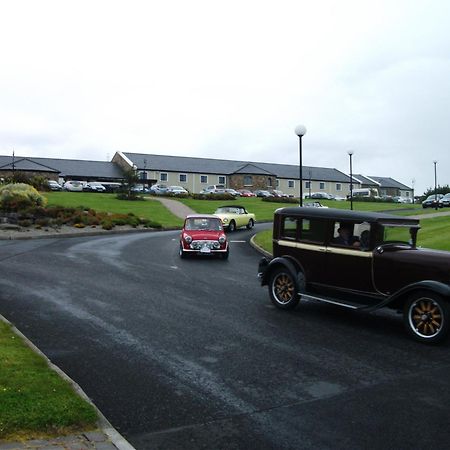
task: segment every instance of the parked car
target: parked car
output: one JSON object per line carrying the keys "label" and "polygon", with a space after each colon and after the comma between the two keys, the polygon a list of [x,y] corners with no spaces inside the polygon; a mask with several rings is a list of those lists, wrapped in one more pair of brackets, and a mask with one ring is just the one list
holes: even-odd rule
{"label": "parked car", "polygon": [[311,194],[310,198],[315,199],[332,199],[334,198],[332,195],[325,192],[315,192]]}
{"label": "parked car", "polygon": [[240,192],[236,191],[236,190],[231,188],[227,188],[226,190],[225,188],[225,193],[228,194],[232,195],[233,197],[237,197],[241,196]]}
{"label": "parked car", "polygon": [[332,209],[291,207],[278,209],[274,214],[273,237],[273,259],[264,258],[260,261],[258,272],[262,285],[268,285],[270,299],[276,307],[283,309],[293,309],[302,298],[311,299],[349,309],[370,312],[386,307],[403,314],[404,325],[408,333],[416,340],[427,343],[435,343],[444,339],[448,333],[450,322],[450,252],[416,248],[416,240],[420,226],[418,220],[388,214]]}
{"label": "parked car", "polygon": [[221,188],[208,189],[204,188],[200,193],[202,194],[211,195],[223,195],[227,193],[226,190],[227,189]]}
{"label": "parked car", "polygon": [[313,201],[315,202],[307,202],[302,205],[305,207],[311,207],[324,208],[328,208],[328,206],[323,205],[319,202],[317,201]]}
{"label": "parked car", "polygon": [[433,208],[440,207],[439,200],[443,198],[443,194],[431,194],[433,195],[429,195],[423,202],[422,200],[422,207],[425,208],[429,207]]}
{"label": "parked car", "polygon": [[234,206],[222,206],[216,209],[214,215],[219,217],[221,220],[224,228],[231,232],[235,231],[236,229],[244,226],[248,229],[254,228],[255,220],[255,216],[253,213],[249,213],[243,206],[232,205]]}
{"label": "parked car", "polygon": [[163,194],[167,192],[168,188],[165,184],[155,184],[150,187],[150,193],[152,194],[159,195]]}
{"label": "parked car", "polygon": [[87,182],[83,187],[83,191],[92,192],[106,192],[106,189],[101,183],[97,182]]}
{"label": "parked car", "polygon": [[229,244],[223,228],[221,220],[216,216],[208,214],[202,215],[197,214],[193,215],[188,215],[185,219],[183,228],[180,236],[179,249],[179,255],[182,259],[189,255],[218,255],[225,259],[229,257]]}
{"label": "parked car", "polygon": [[273,197],[273,194],[266,190],[257,190],[256,192],[255,190],[255,195],[258,197]]}
{"label": "parked car", "polygon": [[57,182],[54,180],[48,180],[47,183],[50,190],[55,191],[60,191],[62,190],[62,186]]}
{"label": "parked car", "polygon": [[80,181],[72,180],[65,182],[63,188],[64,190],[74,192],[82,192],[83,190],[84,183]]}
{"label": "parked car", "polygon": [[284,194],[281,190],[271,190],[270,192],[274,197],[278,197],[280,198],[284,197],[288,197],[288,194]]}
{"label": "parked car", "polygon": [[256,194],[249,190],[245,189],[239,189],[238,192],[240,193],[241,197],[255,197],[256,195]]}
{"label": "parked car", "polygon": [[446,207],[450,206],[450,193],[446,193],[439,201],[439,206],[442,207]]}
{"label": "parked car", "polygon": [[180,186],[169,186],[166,192],[166,193],[175,195],[179,195],[188,194],[189,192],[184,188]]}

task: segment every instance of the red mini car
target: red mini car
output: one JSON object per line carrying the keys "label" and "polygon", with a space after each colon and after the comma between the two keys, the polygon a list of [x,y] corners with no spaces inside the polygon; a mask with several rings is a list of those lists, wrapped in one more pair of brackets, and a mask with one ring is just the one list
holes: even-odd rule
{"label": "red mini car", "polygon": [[206,255],[220,255],[223,259],[227,259],[229,255],[229,246],[220,217],[212,215],[206,214],[204,215],[189,215],[186,217],[180,238],[179,252],[179,256],[184,259],[188,254]]}

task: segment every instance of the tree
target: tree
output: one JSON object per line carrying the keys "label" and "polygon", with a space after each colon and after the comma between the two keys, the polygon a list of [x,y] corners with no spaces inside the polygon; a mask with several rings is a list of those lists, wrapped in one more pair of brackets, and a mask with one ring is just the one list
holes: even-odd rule
{"label": "tree", "polygon": [[121,199],[132,200],[136,200],[137,196],[133,189],[139,181],[139,177],[134,169],[128,169],[123,171],[123,193],[119,196]]}

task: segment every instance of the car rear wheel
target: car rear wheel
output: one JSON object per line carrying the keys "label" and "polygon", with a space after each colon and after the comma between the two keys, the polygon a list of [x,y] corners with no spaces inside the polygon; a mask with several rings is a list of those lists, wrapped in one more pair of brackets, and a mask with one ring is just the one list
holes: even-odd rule
{"label": "car rear wheel", "polygon": [[247,225],[247,229],[249,230],[253,228],[254,224],[254,223],[253,219],[250,219]]}
{"label": "car rear wheel", "polygon": [[230,232],[234,232],[236,229],[236,225],[234,221],[235,220],[232,220],[229,225],[228,230]]}
{"label": "car rear wheel", "polygon": [[292,273],[288,269],[281,267],[273,271],[270,276],[269,289],[269,293],[272,303],[277,307],[283,309],[294,309],[298,304],[300,299],[298,295],[298,290],[296,281]]}
{"label": "car rear wheel", "polygon": [[413,294],[405,304],[404,313],[404,323],[410,335],[415,339],[422,342],[431,343],[436,343],[441,341],[447,336],[449,325],[449,304],[440,296],[433,292],[424,291]]}

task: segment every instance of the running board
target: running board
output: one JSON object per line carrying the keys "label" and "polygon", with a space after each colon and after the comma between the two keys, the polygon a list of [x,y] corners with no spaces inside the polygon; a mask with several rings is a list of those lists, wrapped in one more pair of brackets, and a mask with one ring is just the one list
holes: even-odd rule
{"label": "running board", "polygon": [[313,295],[299,293],[298,295],[304,298],[310,299],[335,305],[348,308],[351,309],[361,309],[367,306],[368,305],[362,305],[349,303],[345,303],[334,300],[324,297],[313,296]]}

